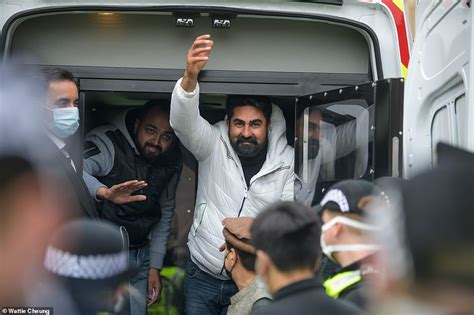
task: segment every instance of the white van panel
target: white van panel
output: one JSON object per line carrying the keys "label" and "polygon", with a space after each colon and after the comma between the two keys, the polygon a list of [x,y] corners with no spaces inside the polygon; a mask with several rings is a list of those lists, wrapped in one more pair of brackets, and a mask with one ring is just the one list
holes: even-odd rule
{"label": "white van panel", "polygon": [[68,13],[43,16],[30,19],[17,26],[9,53],[22,55],[26,53],[33,55],[35,63],[43,64],[115,67],[182,69],[187,51],[195,36],[210,32],[216,42],[213,55],[206,69],[215,70],[344,73],[367,73],[369,68],[369,52],[368,43],[361,33],[351,28],[320,22],[279,18],[240,16],[233,20],[231,30],[210,29],[211,19],[205,16],[196,19],[194,28],[176,28],[175,23],[176,18],[169,14],[143,14],[137,13],[105,15],[94,13],[73,14]]}
{"label": "white van panel", "polygon": [[436,162],[435,147],[440,140],[470,150],[474,150],[474,119],[473,94],[469,88],[471,73],[470,61],[472,54],[472,10],[466,5],[466,1],[420,1],[417,14],[417,29],[405,89],[404,122],[404,177],[411,177]]}
{"label": "white van panel", "polygon": [[[152,1],[140,0],[83,0],[79,1],[49,0],[10,0],[0,4],[0,25],[4,26],[7,20],[12,18],[13,14],[19,14],[28,10],[49,9],[57,10],[61,9],[81,11],[87,9],[111,11],[132,8],[143,11],[150,9],[156,11],[172,7],[177,7],[200,10],[209,12],[214,8],[233,10],[249,10],[255,12],[265,12],[265,14],[305,14],[332,20],[331,24],[338,23],[342,25],[353,23],[352,28],[356,29],[356,24],[362,24],[372,31],[379,43],[381,63],[376,65],[375,60],[374,44],[366,32],[360,31],[366,40],[369,51],[373,72],[373,79],[383,79],[377,75],[377,71],[382,70],[384,78],[401,76],[401,64],[399,60],[399,50],[397,44],[396,28],[393,19],[385,6],[379,1],[344,0],[343,6],[311,3],[291,2],[284,0],[275,0],[262,2],[256,1],[234,1],[230,0],[222,1],[201,0],[191,1],[180,0],[170,1],[156,0]],[[10,41],[17,25],[11,25],[3,30],[7,44],[6,48],[8,51]],[[297,48],[289,46],[276,54],[280,56],[284,56],[288,60]],[[303,32],[311,39],[321,38],[313,34],[317,29]],[[364,67],[366,60],[361,60],[360,68]],[[293,33],[296,38],[303,36],[303,34]],[[346,51],[343,55],[349,53],[353,49],[345,49]],[[331,50],[327,46],[323,51]],[[309,47],[306,42],[302,47]],[[321,56],[314,55],[317,60]],[[322,41],[321,46],[327,44]],[[265,60],[261,67],[265,67]]]}

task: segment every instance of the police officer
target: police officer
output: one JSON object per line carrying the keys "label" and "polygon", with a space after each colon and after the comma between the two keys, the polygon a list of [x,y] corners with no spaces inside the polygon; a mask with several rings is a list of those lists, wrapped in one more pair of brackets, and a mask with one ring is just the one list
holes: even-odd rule
{"label": "police officer", "polygon": [[361,180],[345,180],[334,185],[328,190],[317,209],[323,224],[321,230],[321,249],[328,258],[342,266],[323,282],[327,294],[331,297],[350,301],[365,310],[367,302],[367,293],[363,283],[366,278],[378,273],[372,263],[373,255],[378,248],[371,240],[367,232],[378,229],[368,222],[368,214],[377,206],[377,202],[384,202],[381,192],[372,183]]}

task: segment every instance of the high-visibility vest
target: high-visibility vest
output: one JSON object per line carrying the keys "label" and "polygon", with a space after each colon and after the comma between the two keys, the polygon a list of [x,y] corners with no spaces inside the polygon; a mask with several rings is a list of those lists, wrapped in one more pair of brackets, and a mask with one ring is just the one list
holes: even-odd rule
{"label": "high-visibility vest", "polygon": [[344,290],[353,285],[361,281],[362,280],[360,269],[355,271],[348,271],[339,273],[335,275],[324,281],[323,285],[326,290],[326,294],[331,297],[337,299]]}

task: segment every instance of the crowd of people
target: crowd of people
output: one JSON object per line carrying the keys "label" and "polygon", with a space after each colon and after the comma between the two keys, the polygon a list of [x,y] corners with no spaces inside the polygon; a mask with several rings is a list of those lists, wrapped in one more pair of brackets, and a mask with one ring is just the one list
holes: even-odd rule
{"label": "crowd of people", "polygon": [[[188,237],[190,257],[185,269],[184,289],[186,314],[428,314],[473,313],[474,307],[471,297],[474,292],[474,232],[472,228],[474,204],[474,154],[442,145],[438,146],[439,165],[412,179],[382,178],[373,183],[358,179],[340,181],[327,189],[319,202],[311,207],[295,201],[294,149],[287,142],[285,121],[282,111],[266,97],[250,95],[231,95],[227,97],[225,119],[213,125],[200,115],[198,77],[209,59],[214,43],[208,34],[196,38],[188,52],[184,76],[176,82],[170,100],[151,100],[141,107],[125,111],[108,124],[93,129],[84,136],[83,161],[74,161],[72,152],[78,148],[67,146],[80,128],[79,91],[75,78],[69,71],[57,68],[38,72],[4,66],[0,80],[0,161],[0,242],[2,257],[0,272],[0,306],[34,306],[52,307],[55,314],[94,314],[101,312],[140,315],[160,298],[162,283],[160,276],[174,212],[177,187],[183,163],[181,144],[198,160],[198,181],[193,221]],[[314,160],[323,153],[318,144],[325,141],[319,133],[312,134]],[[323,118],[319,112],[313,112],[314,124],[321,125]],[[24,95],[30,90],[33,98]]]}

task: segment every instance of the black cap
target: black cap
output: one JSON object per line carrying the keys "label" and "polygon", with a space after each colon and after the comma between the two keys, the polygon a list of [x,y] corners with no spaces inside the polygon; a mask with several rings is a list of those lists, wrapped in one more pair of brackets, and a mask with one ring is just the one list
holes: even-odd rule
{"label": "black cap", "polygon": [[322,199],[319,205],[315,207],[320,216],[325,208],[334,211],[338,211],[345,214],[351,213],[360,215],[365,217],[367,213],[365,208],[366,202],[362,203],[363,199],[369,197],[376,197],[381,196],[381,193],[373,183],[363,180],[346,180],[339,182],[330,187]]}
{"label": "black cap", "polygon": [[103,298],[102,292],[112,292],[122,284],[127,284],[129,278],[136,271],[136,267],[130,268],[128,264],[128,237],[126,231],[108,222],[104,221],[85,219],[77,219],[64,224],[54,233],[46,252],[44,266],[48,272],[61,282],[80,306],[91,310],[104,311],[110,310]]}
{"label": "black cap", "polygon": [[450,149],[444,145],[443,164],[432,170],[417,176],[402,185],[406,240],[408,247],[413,259],[414,274],[416,280],[431,280],[435,279],[474,285],[474,274],[473,270],[474,254],[474,231],[473,227],[474,217],[474,154],[464,151],[460,159],[460,149]]}

